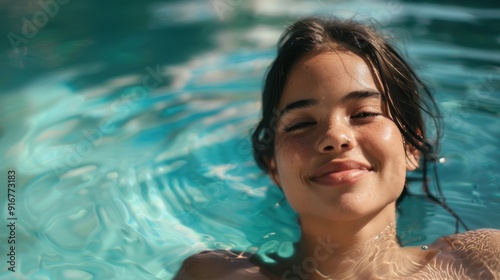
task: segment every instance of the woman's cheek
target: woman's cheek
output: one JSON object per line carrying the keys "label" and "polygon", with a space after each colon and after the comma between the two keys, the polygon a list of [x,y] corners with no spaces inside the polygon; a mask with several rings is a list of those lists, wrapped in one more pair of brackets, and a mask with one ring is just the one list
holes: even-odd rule
{"label": "woman's cheek", "polygon": [[285,164],[291,165],[292,168],[297,166],[297,163],[301,161],[306,156],[304,151],[304,147],[299,143],[301,142],[295,142],[294,145],[287,146],[286,151],[286,159],[287,163]]}
{"label": "woman's cheek", "polygon": [[379,132],[379,136],[381,141],[388,142],[396,141],[400,138],[399,134],[400,135],[399,131],[394,123],[387,121],[388,123],[376,125],[378,126],[373,130]]}

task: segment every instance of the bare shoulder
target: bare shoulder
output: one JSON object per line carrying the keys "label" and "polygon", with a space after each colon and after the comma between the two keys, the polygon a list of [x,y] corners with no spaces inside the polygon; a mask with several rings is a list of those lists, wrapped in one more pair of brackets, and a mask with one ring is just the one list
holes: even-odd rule
{"label": "bare shoulder", "polygon": [[251,258],[253,255],[247,252],[237,252],[221,250],[216,250],[214,251],[204,251],[188,257],[183,263],[178,273],[174,278],[177,280],[214,279],[266,279],[271,279],[264,275],[259,266],[252,262]]}
{"label": "bare shoulder", "polygon": [[463,252],[471,254],[496,253],[500,253],[500,230],[494,229],[481,229],[479,230],[469,231],[440,238],[433,244],[436,245],[453,250],[455,252]]}
{"label": "bare shoulder", "polygon": [[464,270],[468,270],[472,275],[476,275],[475,273],[490,275],[492,277],[483,277],[480,279],[500,279],[500,230],[492,229],[481,229],[443,237],[438,239],[431,246],[441,252],[444,258],[446,256],[462,264]]}

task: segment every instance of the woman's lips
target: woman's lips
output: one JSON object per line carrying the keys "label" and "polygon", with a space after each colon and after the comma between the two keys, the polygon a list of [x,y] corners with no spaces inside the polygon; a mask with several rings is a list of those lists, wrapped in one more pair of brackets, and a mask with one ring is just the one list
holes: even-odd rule
{"label": "woman's lips", "polygon": [[323,175],[318,177],[312,178],[313,181],[324,185],[333,185],[352,184],[356,182],[360,179],[366,174],[371,171],[364,169],[352,169],[350,170],[335,172]]}
{"label": "woman's lips", "polygon": [[323,185],[327,185],[331,186],[340,185],[352,184],[363,178],[366,175],[372,170],[370,166],[359,162],[353,161],[337,161],[335,162],[330,162],[324,165],[318,169],[316,173],[312,176],[311,180],[315,182]]}

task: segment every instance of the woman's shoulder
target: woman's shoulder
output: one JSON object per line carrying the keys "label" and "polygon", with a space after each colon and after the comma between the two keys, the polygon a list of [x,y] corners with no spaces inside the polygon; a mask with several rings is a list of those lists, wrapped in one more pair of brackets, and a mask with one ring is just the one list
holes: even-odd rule
{"label": "woman's shoulder", "polygon": [[479,273],[486,273],[494,277],[493,279],[500,279],[500,230],[494,229],[481,229],[479,230],[469,231],[462,233],[441,237],[432,244],[431,247],[440,251],[442,258],[448,258],[461,264],[462,269],[467,270],[471,272],[476,271]]}
{"label": "woman's shoulder", "polygon": [[479,253],[496,252],[500,252],[500,230],[494,229],[481,229],[477,230],[469,231],[466,232],[442,237],[436,240],[433,244],[433,246],[443,247],[441,249],[450,249],[456,252]]}
{"label": "woman's shoulder", "polygon": [[252,253],[246,252],[241,252],[225,250],[206,250],[193,255],[185,259],[178,273],[174,278],[175,280],[218,279],[269,279],[261,269],[259,265],[254,262]]}

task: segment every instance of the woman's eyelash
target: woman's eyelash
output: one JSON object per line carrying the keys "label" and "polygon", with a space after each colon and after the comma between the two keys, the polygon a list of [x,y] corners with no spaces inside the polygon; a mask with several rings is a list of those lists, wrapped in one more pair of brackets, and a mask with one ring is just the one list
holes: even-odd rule
{"label": "woman's eyelash", "polygon": [[306,127],[306,126],[314,124],[313,122],[303,122],[292,125],[286,126],[285,125],[284,131],[287,132],[288,132],[299,129]]}
{"label": "woman's eyelash", "polygon": [[[314,122],[301,122],[296,124],[285,126],[284,131],[288,132],[304,128],[310,125],[312,125],[316,123]],[[370,118],[371,118],[382,115],[382,113],[378,112],[362,112],[351,116],[351,118],[357,119]]]}
{"label": "woman's eyelash", "polygon": [[351,116],[351,118],[365,118],[374,117],[382,115],[382,113],[376,112],[362,112]]}

